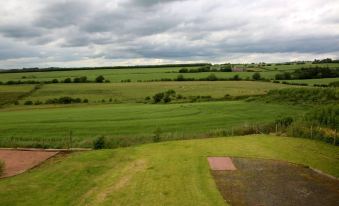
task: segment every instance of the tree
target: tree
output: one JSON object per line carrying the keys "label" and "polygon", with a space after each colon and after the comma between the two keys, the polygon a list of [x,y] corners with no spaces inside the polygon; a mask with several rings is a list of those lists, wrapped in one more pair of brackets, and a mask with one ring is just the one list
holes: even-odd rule
{"label": "tree", "polygon": [[255,80],[260,80],[261,78],[261,77],[260,73],[256,72],[257,73],[254,73],[252,77],[254,81]]}
{"label": "tree", "polygon": [[161,102],[165,95],[162,91],[161,93],[158,93],[153,96],[154,103],[157,103]]}
{"label": "tree", "polygon": [[209,75],[206,79],[209,81],[214,81],[218,80],[218,79],[215,74],[213,74],[213,73]]}
{"label": "tree", "polygon": [[179,81],[184,81],[185,79],[183,75],[181,74],[179,75],[178,75],[176,80]]}
{"label": "tree", "polygon": [[72,83],[71,78],[66,78],[64,81],[64,83],[71,83],[71,81]]}
{"label": "tree", "polygon": [[105,79],[102,75],[101,75],[97,77],[96,80],[97,83],[103,83]]}

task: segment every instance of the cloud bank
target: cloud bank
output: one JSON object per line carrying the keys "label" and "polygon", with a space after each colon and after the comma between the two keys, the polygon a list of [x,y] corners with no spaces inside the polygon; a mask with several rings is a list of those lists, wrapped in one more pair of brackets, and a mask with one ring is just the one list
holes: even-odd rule
{"label": "cloud bank", "polygon": [[339,58],[339,2],[335,0],[255,0],[146,0],[38,0],[12,0],[1,2],[0,13],[0,68],[16,68],[32,66],[86,66],[147,64],[193,62],[242,62],[308,60],[325,57]]}

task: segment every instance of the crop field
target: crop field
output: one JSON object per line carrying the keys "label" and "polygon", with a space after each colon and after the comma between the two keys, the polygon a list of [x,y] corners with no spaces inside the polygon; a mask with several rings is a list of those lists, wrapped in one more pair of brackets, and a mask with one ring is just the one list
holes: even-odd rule
{"label": "crop field", "polygon": [[0,106],[4,104],[12,103],[14,101],[28,93],[34,88],[34,85],[0,85]]}
{"label": "crop field", "polygon": [[[90,147],[94,138],[102,135],[107,137],[111,137],[117,141],[121,138],[130,143],[137,142],[151,142],[155,130],[161,129],[166,140],[194,137],[194,135],[205,134],[223,129],[229,129],[249,124],[254,124],[272,122],[276,117],[292,115],[296,113],[302,114],[305,109],[300,107],[295,107],[287,105],[283,105],[259,103],[249,103],[241,101],[230,101],[228,102],[214,102],[159,105],[137,104],[90,105],[75,107],[40,107],[34,106],[17,110],[11,108],[1,111],[0,116],[0,144],[6,146],[18,144],[22,146],[35,142],[50,144],[55,147],[63,147],[67,144],[69,133],[71,130],[73,138],[73,146],[82,147]],[[47,142],[52,138],[51,142]]]}
{"label": "crop field", "polygon": [[339,178],[339,148],[332,145],[306,139],[260,135],[240,137],[230,137],[211,139],[167,142],[143,145],[135,147],[76,153],[51,159],[41,166],[21,175],[11,178],[0,180],[0,205],[46,205],[159,205],[160,201],[164,205],[226,205],[214,182],[208,166],[207,157],[217,156],[253,157],[260,158],[282,160],[311,166]]}
{"label": "crop field", "polygon": [[[0,82],[15,81],[19,80],[24,81],[32,80],[39,81],[50,81],[54,79],[61,81],[67,78],[72,78],[84,76],[93,81],[97,76],[102,75],[108,80],[112,82],[120,82],[124,80],[130,80],[134,82],[139,81],[145,81],[165,79],[175,79],[180,74],[179,71],[182,67],[167,67],[163,68],[136,68],[114,69],[77,70],[65,71],[34,72],[6,73],[0,73]],[[247,68],[249,72],[212,72],[190,73],[185,73],[182,75],[186,78],[196,78],[194,79],[204,78],[213,73],[218,77],[223,78],[230,78],[237,74],[242,79],[251,78],[256,71],[259,71],[262,77],[272,79],[278,73],[282,71],[292,71],[304,67],[313,67],[317,66],[334,68],[339,67],[339,64],[317,64],[305,63],[307,64],[279,65],[271,64],[271,66],[254,65],[254,68],[248,68],[248,65],[237,65],[240,67]],[[184,67],[188,69],[197,68],[199,67]]]}
{"label": "crop field", "polygon": [[124,102],[143,102],[146,96],[151,96],[150,97],[159,92],[163,92],[171,89],[176,91],[176,93],[185,97],[194,96],[210,96],[213,98],[221,98],[227,95],[235,97],[240,96],[261,95],[272,89],[288,88],[297,87],[288,85],[278,84],[267,82],[243,81],[196,81],[190,82],[158,82],[136,83],[107,83],[103,84],[99,83],[92,83],[66,84],[62,83],[58,84],[47,84],[30,96],[22,100],[21,103],[28,100],[37,101],[46,101],[47,99],[58,98],[64,96],[69,96],[75,98],[87,99],[91,102],[99,102],[103,100],[107,102],[111,99],[115,102],[123,103]]}

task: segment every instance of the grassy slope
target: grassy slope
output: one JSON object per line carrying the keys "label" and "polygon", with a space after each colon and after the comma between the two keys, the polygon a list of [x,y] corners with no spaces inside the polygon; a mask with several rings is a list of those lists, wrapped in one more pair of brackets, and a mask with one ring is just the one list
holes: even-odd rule
{"label": "grassy slope", "polygon": [[34,85],[0,85],[0,105],[10,103],[16,100],[21,96],[26,94],[34,88]]}
{"label": "grassy slope", "polygon": [[0,205],[130,205],[225,205],[209,172],[208,164],[206,160],[206,156],[232,156],[255,157],[284,160],[308,165],[339,177],[339,148],[320,142],[303,139],[257,135],[259,136],[232,137],[212,139],[181,141],[144,145],[134,147],[72,154],[63,160],[59,159],[50,161],[42,166],[31,171],[13,178],[0,180]]}
{"label": "grassy slope", "polygon": [[0,113],[0,140],[7,139],[13,137],[26,139],[30,138],[34,139],[38,138],[47,139],[52,137],[59,138],[64,138],[68,136],[69,130],[73,130],[73,136],[76,143],[74,146],[87,146],[93,141],[91,140],[99,135],[104,135],[108,137],[131,137],[132,143],[134,137],[150,139],[156,129],[159,128],[171,138],[172,135],[177,138],[183,135],[189,135],[209,132],[213,130],[224,129],[229,129],[233,126],[239,127],[246,123],[260,123],[273,121],[279,116],[302,114],[305,109],[300,107],[295,107],[287,105],[268,104],[255,102],[251,103],[240,101],[231,101],[227,102],[214,102],[160,105],[127,104],[109,105],[92,105],[75,107],[51,108],[28,107],[22,110],[15,109],[3,109]]}
{"label": "grassy slope", "polygon": [[31,96],[22,101],[29,100],[37,101],[36,100],[44,101],[48,99],[61,97],[64,96],[69,96],[89,99],[90,102],[97,101],[104,99],[107,101],[111,98],[119,102],[129,102],[144,101],[145,97],[154,95],[155,93],[167,91],[169,89],[174,89],[177,93],[187,97],[190,96],[205,95],[205,96],[209,95],[215,98],[220,98],[228,94],[232,96],[255,95],[267,93],[266,92],[271,89],[276,89],[290,87],[289,85],[277,84],[266,82],[244,81],[228,81],[216,82],[206,81],[200,82],[193,81],[195,82],[159,82],[137,83],[125,83],[95,84],[48,84]]}

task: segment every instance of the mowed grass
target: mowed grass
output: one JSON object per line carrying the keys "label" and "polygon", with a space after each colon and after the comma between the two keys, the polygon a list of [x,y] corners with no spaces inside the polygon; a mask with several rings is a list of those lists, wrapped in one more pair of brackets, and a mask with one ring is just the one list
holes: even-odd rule
{"label": "mowed grass", "polygon": [[34,85],[0,85],[0,105],[11,103],[16,100],[20,97],[26,94],[31,91],[34,87]]}
{"label": "mowed grass", "polygon": [[27,206],[44,205],[126,205],[207,205],[220,206],[226,204],[218,191],[210,173],[207,160],[207,156],[229,156],[263,158],[289,161],[310,166],[332,175],[339,177],[339,148],[321,142],[304,139],[259,135],[232,137],[199,140],[179,141],[151,144],[134,147],[76,153],[50,160],[41,166],[18,176],[0,180],[0,205],[23,205]]}
{"label": "mowed grass", "polygon": [[155,94],[159,92],[164,92],[170,89],[174,89],[177,93],[186,97],[193,96],[210,96],[214,98],[221,98],[226,95],[235,96],[243,96],[264,94],[271,89],[277,89],[291,87],[296,87],[291,85],[276,84],[268,82],[248,81],[222,81],[218,82],[208,81],[194,81],[192,82],[159,82],[137,83],[94,83],[90,84],[86,83],[78,84],[47,84],[41,89],[36,92],[32,95],[22,100],[22,103],[27,100],[38,101],[45,101],[48,99],[57,98],[65,96],[70,96],[76,98],[78,97],[82,99],[86,98],[91,102],[95,102],[103,100],[107,102],[110,98],[115,102],[142,102],[148,96],[152,97]]}
{"label": "mowed grass", "polygon": [[14,145],[9,139],[18,138],[25,140],[39,141],[42,143],[50,138],[63,139],[68,138],[70,130],[72,131],[73,141],[73,146],[90,147],[94,138],[103,135],[107,137],[120,137],[125,141],[133,143],[137,141],[146,142],[151,141],[156,129],[160,129],[167,139],[189,138],[193,134],[203,134],[217,130],[243,126],[246,124],[255,124],[271,122],[280,116],[293,116],[304,113],[305,108],[283,105],[259,103],[255,102],[252,103],[240,101],[230,101],[228,102],[213,102],[178,104],[159,105],[145,104],[122,104],[100,105],[93,105],[73,107],[30,107],[18,109],[14,108],[2,109],[0,113],[0,145],[5,146]]}

